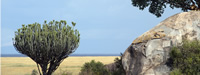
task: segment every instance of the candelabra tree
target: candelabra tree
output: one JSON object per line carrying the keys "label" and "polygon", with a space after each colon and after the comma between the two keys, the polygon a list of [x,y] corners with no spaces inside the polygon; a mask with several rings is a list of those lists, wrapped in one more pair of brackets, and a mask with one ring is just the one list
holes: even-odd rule
{"label": "candelabra tree", "polygon": [[15,32],[15,36],[13,39],[13,44],[15,48],[18,52],[23,54],[29,57],[34,61],[36,62],[40,75],[50,75],[57,69],[61,62],[77,49],[79,45],[80,39],[80,35],[78,30],[74,28],[76,24],[77,23],[72,22],[72,26],[67,25],[67,22],[63,20],[59,21],[53,21],[55,20],[48,22],[47,24],[45,20],[43,25],[36,23],[26,25],[22,25],[22,28],[20,28]]}

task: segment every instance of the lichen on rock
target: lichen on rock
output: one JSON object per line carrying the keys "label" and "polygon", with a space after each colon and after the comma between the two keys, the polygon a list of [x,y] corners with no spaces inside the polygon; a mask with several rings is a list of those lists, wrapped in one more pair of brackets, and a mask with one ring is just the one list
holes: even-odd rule
{"label": "lichen on rock", "polygon": [[135,44],[147,41],[149,40],[162,38],[166,36],[163,29],[159,29],[157,30],[153,30],[149,31],[135,39],[132,43],[133,44]]}

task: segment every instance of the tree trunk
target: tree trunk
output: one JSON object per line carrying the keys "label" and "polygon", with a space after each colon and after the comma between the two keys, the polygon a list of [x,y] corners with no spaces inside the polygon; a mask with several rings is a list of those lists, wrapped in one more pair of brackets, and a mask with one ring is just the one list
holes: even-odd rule
{"label": "tree trunk", "polygon": [[51,75],[55,69],[56,64],[52,61],[50,64],[49,69],[47,73],[47,75]]}
{"label": "tree trunk", "polygon": [[51,75],[58,67],[62,61],[63,60],[58,59],[57,61],[52,61],[51,60],[50,65],[48,69],[47,75]]}
{"label": "tree trunk", "polygon": [[47,75],[47,65],[41,64],[40,67],[41,65],[43,75]]}

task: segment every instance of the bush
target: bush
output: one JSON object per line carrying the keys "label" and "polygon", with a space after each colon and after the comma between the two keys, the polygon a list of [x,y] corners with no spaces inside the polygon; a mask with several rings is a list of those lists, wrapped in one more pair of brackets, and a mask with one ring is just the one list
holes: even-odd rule
{"label": "bush", "polygon": [[71,74],[73,73],[66,70],[62,70],[60,67],[58,72],[53,74],[54,75],[73,75]]}
{"label": "bush", "polygon": [[37,70],[34,69],[31,74],[32,75],[38,75],[38,74]]}
{"label": "bush", "polygon": [[64,71],[66,72],[61,72],[61,74],[59,75],[72,75],[72,73],[70,72]]}
{"label": "bush", "polygon": [[79,75],[110,75],[109,71],[105,68],[103,63],[99,62],[95,62],[95,60],[90,61],[92,62],[88,62],[83,65],[83,67],[81,67],[81,73],[80,71]]}
{"label": "bush", "polygon": [[170,75],[177,75],[177,73],[182,73],[184,75],[200,75],[200,41],[195,40],[193,41],[183,41],[183,42],[182,46],[180,46],[172,48],[172,51],[170,53],[170,60],[171,64],[168,66],[171,66],[173,70],[171,73],[174,73]]}
{"label": "bush", "polygon": [[113,64],[115,65],[113,70],[109,70],[112,74],[113,75],[126,75],[125,72],[125,71],[122,64],[122,52],[120,58],[115,58],[114,62],[115,61]]}
{"label": "bush", "polygon": [[171,71],[170,74],[171,75],[182,75],[182,74],[179,69],[175,69]]}

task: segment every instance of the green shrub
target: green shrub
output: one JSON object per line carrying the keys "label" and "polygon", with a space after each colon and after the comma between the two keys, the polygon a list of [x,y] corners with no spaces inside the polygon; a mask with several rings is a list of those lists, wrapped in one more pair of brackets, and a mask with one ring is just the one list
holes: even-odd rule
{"label": "green shrub", "polygon": [[125,72],[125,71],[122,64],[122,52],[120,58],[115,58],[115,61],[114,59],[115,62],[114,61],[115,66],[115,67],[114,71],[111,71],[112,75],[126,75]]}
{"label": "green shrub", "polygon": [[72,73],[70,72],[65,71],[64,73],[64,71],[59,75],[72,75]]}
{"label": "green shrub", "polygon": [[[195,40],[193,41],[183,41],[183,42],[182,46],[180,46],[172,48],[172,51],[170,53],[170,57],[171,65],[172,69],[178,68],[177,69],[181,71],[179,72],[182,73],[184,75],[200,75],[200,41]],[[179,71],[175,70],[174,73],[176,72],[177,74]],[[174,75],[175,75],[175,74],[171,74]]]}
{"label": "green shrub", "polygon": [[182,75],[182,74],[179,69],[175,69],[171,71],[170,74],[171,75]]}
{"label": "green shrub", "polygon": [[95,62],[95,60],[90,61],[92,62],[88,62],[83,65],[83,67],[81,67],[81,73],[80,71],[79,75],[110,75],[110,74],[106,68],[105,68],[103,63],[99,62]]}
{"label": "green shrub", "polygon": [[72,72],[70,72],[66,70],[62,70],[62,68],[59,68],[59,72],[58,70],[57,73],[52,74],[55,75],[72,75]]}
{"label": "green shrub", "polygon": [[31,74],[32,75],[38,75],[38,74],[37,70],[34,69]]}

